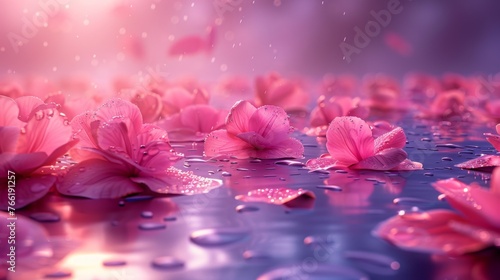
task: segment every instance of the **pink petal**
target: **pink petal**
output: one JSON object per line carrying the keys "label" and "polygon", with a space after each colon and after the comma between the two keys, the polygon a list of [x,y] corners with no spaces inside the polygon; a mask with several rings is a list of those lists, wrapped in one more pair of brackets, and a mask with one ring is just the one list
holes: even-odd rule
{"label": "pink petal", "polygon": [[500,217],[498,214],[498,206],[500,203],[500,194],[494,193],[476,185],[467,185],[453,178],[454,179],[441,180],[432,184],[436,190],[446,195],[446,200],[456,209],[463,213],[471,221],[485,227],[492,226],[500,229]]}
{"label": "pink petal", "polygon": [[160,172],[143,172],[137,177],[131,178],[132,181],[144,184],[151,190],[158,193],[169,194],[176,194],[191,195],[209,192],[209,191],[222,185],[222,180],[207,178],[195,175],[190,171],[186,172],[172,167]]}
{"label": "pink petal", "polygon": [[124,122],[119,122],[115,123],[107,123],[100,126],[97,131],[97,138],[100,148],[106,151],[116,152],[122,154],[127,157],[132,157],[133,153],[134,153],[133,148],[138,149],[137,139],[134,137],[130,138],[127,126]]}
{"label": "pink petal", "polygon": [[[21,208],[33,202],[38,200],[47,194],[50,189],[56,181],[56,176],[47,175],[43,176],[18,177],[16,178],[15,207],[17,209]],[[6,188],[0,188],[0,209],[7,209],[9,200],[8,199],[8,189]],[[6,181],[4,185],[4,186],[8,185]]]}
{"label": "pink petal", "polygon": [[389,123],[390,122],[382,121],[377,121],[372,124],[372,129],[373,137],[379,138],[377,137],[379,137],[385,133],[389,132],[394,129],[394,126]]}
{"label": "pink petal", "polygon": [[2,139],[2,141],[0,141],[0,154],[2,153],[11,152],[15,152],[17,144],[17,142],[21,132],[21,130],[19,127],[11,126],[0,126],[0,139]]}
{"label": "pink petal", "polygon": [[482,168],[495,167],[500,166],[500,156],[494,155],[486,155],[455,165],[457,167],[467,169],[477,169]]}
{"label": "pink petal", "polygon": [[390,148],[382,151],[373,156],[366,158],[362,160],[358,163],[354,165],[350,166],[350,168],[355,169],[381,170],[390,170],[396,167],[407,158],[407,154],[404,150],[397,148]]}
{"label": "pink petal", "polygon": [[257,149],[255,157],[262,159],[271,159],[292,158],[303,158],[304,150],[303,144],[298,140],[293,138],[289,138],[274,146],[266,149],[261,150]]}
{"label": "pink petal", "polygon": [[160,117],[163,107],[162,99],[158,94],[147,91],[143,91],[145,92],[140,92],[135,95],[130,101],[135,104],[139,109],[143,117],[145,123],[150,123],[156,121]]}
{"label": "pink petal", "polygon": [[170,56],[187,55],[192,55],[202,51],[206,48],[207,44],[204,37],[198,36],[186,36],[176,41],[169,49],[168,53]]}
{"label": "pink petal", "polygon": [[495,127],[497,134],[500,134],[500,124],[497,124]]}
{"label": "pink petal", "polygon": [[281,108],[276,106],[269,105],[265,105],[258,108],[251,117],[248,122],[248,131],[255,131],[266,139],[270,143],[279,143],[288,138],[291,131],[289,120],[287,113]]}
{"label": "pink petal", "polygon": [[67,143],[71,137],[71,128],[65,118],[59,115],[59,113],[54,109],[43,109],[35,112],[35,116],[29,120],[25,128],[25,133],[21,133],[18,143],[18,152],[25,153],[44,152],[48,155],[52,153],[57,148]]}
{"label": "pink petal", "polygon": [[397,246],[406,250],[412,251],[443,254],[460,255],[465,253],[478,251],[490,245],[456,231],[450,227],[450,223],[456,222],[463,223],[467,223],[463,218],[451,211],[447,210],[433,210],[423,213],[410,213],[393,217],[381,223],[374,231],[374,235],[385,239]]}
{"label": "pink petal", "polygon": [[401,127],[397,127],[392,130],[383,134],[375,139],[374,146],[375,144],[375,153],[378,153],[383,150],[390,148],[402,148],[405,146],[406,142],[406,137],[404,132],[402,128]]}
{"label": "pink petal", "polygon": [[205,155],[209,157],[219,156],[223,155],[228,156],[232,156],[238,158],[246,158],[255,157],[255,149],[251,145],[240,139],[230,134],[225,130],[217,130],[210,133],[207,137],[205,141],[204,150]]}
{"label": "pink petal", "polygon": [[20,113],[19,112],[19,108],[16,102],[11,98],[1,95],[0,96],[0,108],[3,108],[0,112],[0,126],[14,126],[21,127],[23,123],[23,122],[18,119]]}
{"label": "pink petal", "polygon": [[336,117],[331,123],[327,132],[327,149],[331,156],[342,164],[349,165],[355,164],[363,159],[374,155],[374,140],[370,128],[366,122],[356,117]]}
{"label": "pink petal", "polygon": [[40,106],[44,105],[44,103],[40,98],[33,96],[21,96],[23,97],[16,98],[16,103],[18,104],[19,110],[19,119],[24,122],[28,122],[31,118],[32,116],[32,112]]}
{"label": "pink petal", "polygon": [[272,143],[266,139],[261,135],[256,132],[252,131],[250,132],[246,132],[236,135],[238,138],[244,141],[250,145],[255,149],[257,150],[261,150],[273,147],[273,143]]}
{"label": "pink petal", "polygon": [[230,111],[226,119],[226,128],[228,133],[235,135],[249,131],[249,121],[252,116],[257,110],[250,102],[246,101],[238,101],[233,106]]}
{"label": "pink petal", "polygon": [[486,140],[498,151],[500,151],[500,135],[496,135],[489,133],[484,133],[485,137],[486,135]]}
{"label": "pink petal", "polygon": [[196,132],[207,133],[211,132],[213,130],[218,128],[221,124],[217,123],[219,120],[219,112],[214,108],[208,105],[194,105],[184,108],[181,112],[181,121],[184,126],[189,128]]}
{"label": "pink petal", "polygon": [[174,87],[167,90],[164,94],[162,98],[163,104],[163,114],[167,116],[177,113],[179,113],[181,109],[193,104],[195,96],[187,90],[181,87]]}
{"label": "pink petal", "polygon": [[143,120],[140,110],[138,107],[130,102],[117,98],[112,98],[100,107],[98,109],[95,113],[95,119],[100,120],[106,123],[109,122],[111,123],[116,122],[122,122],[126,123],[130,138],[135,135],[142,128]]}
{"label": "pink petal", "polygon": [[5,171],[3,174],[6,174],[7,170],[12,170],[18,173],[27,175],[33,172],[44,164],[48,157],[46,153],[42,152],[37,152],[33,153],[4,153],[0,154],[0,170]]}
{"label": "pink petal", "polygon": [[327,170],[331,168],[340,167],[348,167],[338,163],[337,160],[334,159],[329,156],[327,157],[322,157],[314,159],[311,159],[306,162],[306,167],[312,171],[321,170]]}
{"label": "pink petal", "polygon": [[97,129],[99,125],[99,121],[94,121],[90,112],[85,112],[74,117],[70,123],[72,128],[73,134],[73,138],[79,139],[79,145],[77,146],[84,147],[98,148],[97,137]]}
{"label": "pink petal", "polygon": [[322,111],[322,109],[318,107],[316,107],[311,111],[310,116],[310,124],[312,127],[316,127],[325,126],[329,124],[329,123]]}
{"label": "pink petal", "polygon": [[284,205],[291,208],[310,208],[314,202],[315,198],[314,193],[310,191],[306,191],[302,189],[294,190],[296,189],[280,188],[264,188],[250,191],[245,195],[240,195],[236,196],[236,199],[247,202],[261,202],[280,205]]}
{"label": "pink petal", "polygon": [[415,162],[408,159],[403,160],[398,166],[393,169],[393,170],[408,171],[415,170],[419,170],[423,169],[423,167],[422,163],[418,162]]}
{"label": "pink petal", "polygon": [[65,195],[78,196],[97,199],[102,198],[116,198],[143,191],[143,190],[138,184],[133,182],[130,178],[135,176],[130,167],[126,165],[98,159],[91,159],[82,162],[72,167],[61,182],[57,186],[58,191]]}
{"label": "pink petal", "polygon": [[495,168],[492,173],[490,183],[490,191],[495,194],[499,194],[500,196],[500,168]]}

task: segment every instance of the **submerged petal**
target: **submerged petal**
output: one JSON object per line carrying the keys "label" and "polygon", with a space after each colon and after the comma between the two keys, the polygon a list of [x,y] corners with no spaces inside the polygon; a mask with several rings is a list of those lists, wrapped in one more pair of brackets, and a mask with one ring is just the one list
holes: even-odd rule
{"label": "submerged petal", "polygon": [[374,141],[371,130],[368,124],[362,120],[356,117],[336,117],[331,123],[327,132],[327,143],[326,145],[329,153],[333,158],[346,165],[352,165],[364,159],[374,155]]}

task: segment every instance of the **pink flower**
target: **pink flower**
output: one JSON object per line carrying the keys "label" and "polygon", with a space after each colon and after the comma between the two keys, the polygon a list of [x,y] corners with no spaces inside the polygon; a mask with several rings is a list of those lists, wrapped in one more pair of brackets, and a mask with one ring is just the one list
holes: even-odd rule
{"label": "pink flower", "polygon": [[208,104],[209,99],[209,95],[204,90],[196,88],[190,91],[182,87],[173,87],[168,89],[164,92],[162,97],[163,107],[163,116],[169,116],[178,113],[184,108],[191,105],[204,104]]}
{"label": "pink flower", "polygon": [[409,107],[407,101],[401,98],[401,91],[398,83],[393,79],[389,77],[385,76],[376,76],[367,80],[365,87],[365,91],[369,99],[369,105],[371,108],[383,111],[394,110],[405,110]]}
{"label": "pink flower", "polygon": [[464,92],[459,90],[450,90],[438,93],[431,104],[428,110],[424,109],[421,111],[424,111],[422,115],[423,117],[439,119],[443,120],[466,120],[471,118],[473,116],[471,115],[472,109],[466,103],[466,97]]}
{"label": "pink flower", "polygon": [[408,250],[454,255],[477,251],[490,246],[500,246],[500,217],[498,213],[498,206],[500,202],[500,169],[495,169],[492,176],[490,190],[486,189],[474,184],[467,185],[455,179],[441,180],[433,184],[434,188],[445,195],[446,200],[456,209],[463,214],[461,215],[449,210],[433,210],[421,213],[415,213],[403,214],[389,219],[380,224],[374,233],[398,246]]}
{"label": "pink flower", "polygon": [[77,116],[71,122],[75,139],[80,139],[79,148],[73,154],[76,159],[83,160],[69,170],[61,183],[57,186],[59,191],[64,194],[95,198],[113,198],[143,191],[142,185],[146,185],[150,190],[159,193],[175,193],[190,194],[207,191],[220,185],[219,181],[196,176],[189,172],[183,172],[171,166],[181,156],[173,152],[168,140],[167,133],[154,125],[148,124],[143,124],[142,116],[138,107],[129,102],[116,98],[108,101],[93,113],[88,112]]}
{"label": "pink flower", "polygon": [[206,135],[214,130],[222,128],[224,125],[225,116],[227,115],[227,111],[218,110],[208,105],[191,105],[181,110],[181,111],[158,122],[157,125],[168,132],[169,138],[172,141],[203,141],[206,137]]}
{"label": "pink flower", "polygon": [[320,158],[309,160],[306,165],[310,170],[325,170],[331,168],[367,169],[376,170],[414,170],[423,168],[421,163],[409,161],[406,152],[402,149],[406,143],[406,137],[403,131],[399,126],[375,138],[369,125],[362,120],[356,117],[337,117],[331,122],[326,135],[327,139],[326,146],[329,154],[324,154]]}
{"label": "pink flower", "polygon": [[270,105],[278,106],[288,111],[293,110],[306,110],[309,100],[309,95],[299,86],[298,82],[282,78],[278,73],[272,73],[266,76],[257,77],[255,81],[256,91],[256,99],[255,101],[257,106]]}
{"label": "pink flower", "polygon": [[[0,180],[2,184],[0,191],[0,209],[6,209],[9,205],[8,194],[8,181],[15,181],[16,196],[15,208],[23,207],[43,197],[50,189],[56,180],[56,176],[42,173],[40,168],[54,164],[59,156],[63,156],[77,141],[71,141],[71,128],[66,121],[52,105],[44,104],[40,98],[28,96],[14,99],[0,95],[0,140]],[[10,174],[15,174],[15,179],[7,179]]]}
{"label": "pink flower", "polygon": [[[500,156],[496,155],[484,155],[477,158],[455,165],[457,167],[467,169],[472,169],[487,168],[496,167],[500,166]],[[500,151],[500,124],[496,124],[496,129],[497,135],[489,133],[484,133],[488,142],[490,142],[497,151]]]}
{"label": "pink flower", "polygon": [[321,136],[325,135],[327,127],[334,118],[342,116],[356,116],[362,118],[368,117],[369,109],[361,105],[360,104],[360,98],[340,97],[334,97],[328,98],[323,95],[317,100],[317,106],[312,111],[310,117],[310,123],[312,127],[308,132],[309,135]]}
{"label": "pink flower", "polygon": [[205,155],[210,157],[224,155],[239,158],[259,158],[266,159],[289,158],[300,158],[303,156],[304,148],[301,142],[289,136],[292,130],[289,123],[289,119],[285,111],[281,108],[276,106],[268,105],[257,108],[247,101],[238,101],[232,108],[226,119],[226,129],[214,131],[208,135],[205,141]]}

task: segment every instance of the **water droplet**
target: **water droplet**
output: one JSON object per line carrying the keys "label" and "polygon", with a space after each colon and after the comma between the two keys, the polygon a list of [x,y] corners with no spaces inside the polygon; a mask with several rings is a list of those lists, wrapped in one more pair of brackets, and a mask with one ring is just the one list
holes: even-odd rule
{"label": "water droplet", "polygon": [[158,257],[154,259],[151,263],[153,267],[157,268],[166,269],[170,269],[181,268],[185,265],[184,261],[178,259],[170,256],[161,256],[163,257]]}
{"label": "water droplet", "polygon": [[201,246],[218,246],[233,243],[244,239],[248,237],[249,233],[247,230],[234,228],[219,228],[215,229],[206,229],[198,230],[192,233],[190,237],[192,242]]}
{"label": "water droplet", "polygon": [[298,166],[305,166],[305,163],[299,161],[287,160],[278,160],[280,161],[276,161],[275,164],[281,165]]}
{"label": "water droplet", "polygon": [[141,201],[153,199],[153,196],[145,195],[140,195],[136,196],[126,197],[125,200],[126,202],[130,202]]}
{"label": "water droplet", "polygon": [[259,210],[259,208],[255,206],[247,205],[239,205],[235,207],[236,211],[240,213],[245,212],[254,212]]}
{"label": "water droplet", "polygon": [[72,276],[72,272],[68,270],[59,270],[57,271],[51,272],[44,275],[45,278],[63,278],[70,277]]}
{"label": "water droplet", "polygon": [[318,185],[317,188],[318,188],[334,191],[342,191],[342,188],[340,186],[332,185]]}
{"label": "water droplet", "polygon": [[107,260],[102,262],[103,266],[123,266],[127,264],[128,263],[124,260]]}
{"label": "water droplet", "polygon": [[39,222],[56,222],[60,221],[60,217],[58,214],[49,212],[38,212],[30,214],[30,218]]}
{"label": "water droplet", "polygon": [[142,230],[156,230],[165,229],[166,227],[166,225],[161,223],[156,223],[152,222],[150,223],[143,223],[139,224],[138,228]]}
{"label": "water droplet", "polygon": [[166,216],[168,217],[164,217],[163,220],[166,221],[175,221],[178,219],[174,216]]}
{"label": "water droplet", "polygon": [[444,161],[453,161],[453,159],[449,157],[442,157],[441,160]]}
{"label": "water droplet", "polygon": [[141,217],[146,218],[152,218],[153,216],[153,212],[149,211],[145,211],[141,212]]}
{"label": "water droplet", "polygon": [[463,148],[462,146],[455,144],[438,144],[434,146],[437,147],[441,147],[454,149],[459,148]]}
{"label": "water droplet", "polygon": [[227,177],[232,176],[232,174],[228,172],[225,171],[221,173],[222,176]]}

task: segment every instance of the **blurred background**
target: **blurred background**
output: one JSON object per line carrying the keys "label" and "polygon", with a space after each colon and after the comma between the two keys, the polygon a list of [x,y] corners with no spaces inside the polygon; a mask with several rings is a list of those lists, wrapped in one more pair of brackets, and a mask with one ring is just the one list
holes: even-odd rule
{"label": "blurred background", "polygon": [[[484,0],[433,1],[429,0],[356,1],[244,0],[172,1],[162,0],[0,0],[0,77],[19,76],[41,76],[45,77],[84,76],[99,84],[119,75],[158,75],[173,78],[189,75],[201,80],[215,80],[226,75],[254,76],[276,71],[286,76],[322,77],[325,73],[363,75],[367,73],[384,73],[399,77],[410,72],[422,72],[438,76],[449,71],[466,75],[498,73],[500,64],[500,16],[500,2]],[[356,44],[356,36],[367,36],[369,41],[362,44]],[[377,20],[375,14],[380,15],[382,22]],[[364,35],[357,35],[357,30],[363,31]],[[390,18],[384,17],[389,12]]]}

